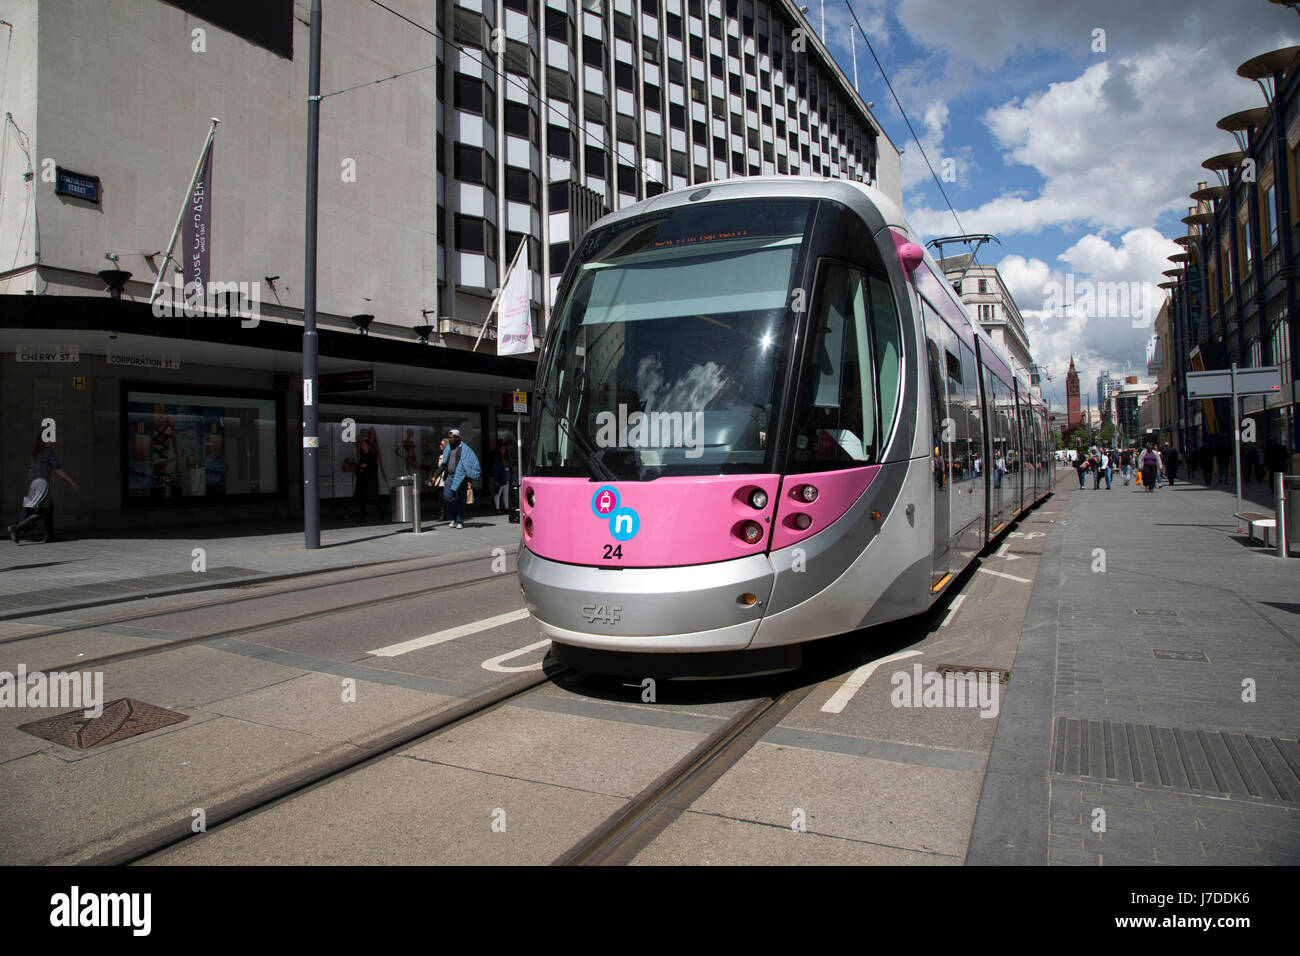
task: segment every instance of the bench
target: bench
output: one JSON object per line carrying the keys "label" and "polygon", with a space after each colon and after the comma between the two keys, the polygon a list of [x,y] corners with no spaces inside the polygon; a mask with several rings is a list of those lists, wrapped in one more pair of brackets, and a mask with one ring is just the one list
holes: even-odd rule
{"label": "bench", "polygon": [[1263,528],[1263,540],[1265,548],[1269,547],[1269,529],[1277,526],[1275,517],[1266,514],[1253,512],[1240,512],[1233,515],[1246,522],[1249,527],[1249,534],[1252,541],[1255,537],[1254,530],[1256,526]]}

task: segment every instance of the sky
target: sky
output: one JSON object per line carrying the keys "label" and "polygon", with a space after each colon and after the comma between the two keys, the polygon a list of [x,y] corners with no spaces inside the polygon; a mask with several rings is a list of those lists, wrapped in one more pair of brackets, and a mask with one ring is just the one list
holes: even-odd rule
{"label": "sky", "polygon": [[[851,0],[853,8],[934,170],[943,176],[945,159],[954,181],[942,183],[957,216],[950,211],[860,34],[856,37],[859,92],[896,146],[902,149],[904,209],[911,224],[925,239],[962,233],[993,233],[1002,244],[985,244],[977,259],[997,266],[1024,318],[1034,360],[1048,370],[1043,392],[1055,408],[1064,408],[1066,371],[1073,354],[1083,394],[1095,395],[1098,372],[1146,376],[1146,346],[1164,291],[1157,288],[1173,254],[1198,181],[1219,182],[1202,160],[1238,148],[1233,136],[1215,126],[1227,114],[1266,103],[1258,85],[1235,74],[1241,62],[1266,51],[1300,43],[1300,16],[1290,8],[1260,0],[1095,0],[1077,3],[1036,0]],[[826,41],[848,78],[853,79],[849,3],[825,0]],[[1082,283],[1144,283],[1127,314],[1116,317],[1082,302]],[[812,27],[820,33],[823,0],[802,0]],[[1067,276],[1072,276],[1076,302],[1060,301]],[[967,251],[957,244],[944,253]]]}

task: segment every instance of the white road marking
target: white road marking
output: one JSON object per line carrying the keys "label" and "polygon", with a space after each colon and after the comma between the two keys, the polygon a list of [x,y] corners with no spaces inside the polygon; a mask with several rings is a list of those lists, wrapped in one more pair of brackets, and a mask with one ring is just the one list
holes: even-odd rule
{"label": "white road marking", "polygon": [[1008,541],[996,552],[994,556],[1005,559],[1009,561],[1020,560],[1021,556],[1008,554],[1008,550],[1011,542]]}
{"label": "white road marking", "polygon": [[910,650],[896,653],[864,665],[855,670],[845,682],[821,708],[823,713],[839,714],[858,691],[879,667],[887,663],[921,655],[921,651]]}
{"label": "white road marking", "polygon": [[503,662],[549,645],[551,639],[545,639],[514,651],[495,657],[483,662],[481,666],[485,669],[493,672],[504,673],[522,672],[543,669],[543,662],[522,666],[504,666]]}
{"label": "white road marking", "polygon": [[1029,579],[981,567],[977,569],[979,572],[988,574],[1018,582],[1028,584],[1033,582]]}
{"label": "white road marking", "polygon": [[367,652],[369,655],[383,657],[396,657],[413,651],[443,643],[462,637],[488,630],[527,618],[529,613],[526,608],[519,610],[472,622]]}
{"label": "white road marking", "polygon": [[941,628],[947,626],[952,618],[963,603],[966,596],[965,594],[959,594],[952,601],[943,620],[940,625]]}

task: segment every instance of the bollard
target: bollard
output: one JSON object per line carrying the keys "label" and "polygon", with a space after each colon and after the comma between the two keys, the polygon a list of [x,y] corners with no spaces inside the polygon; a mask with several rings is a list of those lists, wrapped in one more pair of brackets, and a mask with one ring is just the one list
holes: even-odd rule
{"label": "bollard", "polygon": [[421,512],[421,475],[417,472],[412,474],[412,487],[413,491],[412,508],[412,519],[413,523],[412,532],[419,535],[422,531]]}
{"label": "bollard", "polygon": [[1289,557],[1289,544],[1287,536],[1286,493],[1285,475],[1278,471],[1274,476],[1276,530],[1277,534],[1277,555],[1284,559]]}

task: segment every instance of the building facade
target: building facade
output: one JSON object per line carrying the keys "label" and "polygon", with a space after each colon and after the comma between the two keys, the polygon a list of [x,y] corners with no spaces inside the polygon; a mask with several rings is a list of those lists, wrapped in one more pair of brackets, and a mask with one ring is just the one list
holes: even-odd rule
{"label": "building facade", "polygon": [[996,267],[972,262],[973,258],[969,253],[943,258],[939,263],[965,305],[1009,358],[1015,371],[1034,377],[1036,386],[1037,370],[1033,362],[1030,346],[1021,314]]}
{"label": "building facade", "polygon": [[[526,250],[534,330],[540,337],[571,246],[600,214],[665,190],[735,175],[843,176],[871,182],[901,203],[898,154],[793,3],[684,0],[440,0],[403,19],[375,4],[326,1],[323,15],[317,300],[321,377],[306,390],[301,379],[309,0],[225,4],[209,0],[116,0],[111,5],[55,0],[0,0],[0,15],[13,34],[3,87],[7,160],[0,174],[0,287],[0,446],[5,450],[0,495],[19,498],[33,436],[53,420],[65,466],[89,490],[59,493],[60,522],[131,525],[158,513],[173,521],[290,516],[300,511],[302,479],[299,435],[305,399],[320,406],[322,497],[346,509],[356,448],[343,437],[348,420],[378,440],[384,479],[427,468],[436,460],[438,434],[456,425],[482,454],[515,429],[503,396],[532,384],[535,356],[497,356],[489,310],[507,266]],[[212,118],[221,119],[213,141],[208,243],[213,279],[238,289],[230,299],[171,314],[149,303],[156,278],[173,287],[181,257],[164,255]]]}
{"label": "building facade", "polygon": [[1206,160],[1202,165],[1216,174],[1217,184],[1200,183],[1191,195],[1186,234],[1175,239],[1185,250],[1173,257],[1169,277],[1171,325],[1168,357],[1177,443],[1184,451],[1231,442],[1234,416],[1227,400],[1188,400],[1185,375],[1192,371],[1275,365],[1281,368],[1281,390],[1275,394],[1244,397],[1242,415],[1254,420],[1257,440],[1266,445],[1281,445],[1290,457],[1300,440],[1296,409],[1300,393],[1300,362],[1295,319],[1300,258],[1300,46],[1266,52],[1242,64],[1236,72],[1263,92],[1264,104],[1226,116],[1216,124],[1235,138],[1237,148]]}

